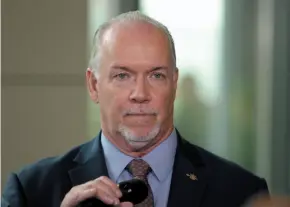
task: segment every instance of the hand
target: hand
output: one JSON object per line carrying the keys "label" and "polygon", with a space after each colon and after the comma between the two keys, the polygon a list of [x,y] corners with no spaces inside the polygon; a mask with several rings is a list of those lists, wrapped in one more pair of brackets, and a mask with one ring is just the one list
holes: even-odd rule
{"label": "hand", "polygon": [[290,207],[290,197],[284,196],[270,196],[272,197],[265,196],[261,196],[251,202],[249,206],[254,207]]}
{"label": "hand", "polygon": [[80,185],[73,187],[66,195],[64,199],[61,204],[61,207],[75,207],[81,202],[90,198],[96,198],[100,200],[104,203],[108,205],[115,205],[121,207],[133,207],[133,204],[129,202],[124,202],[120,203],[119,199],[122,195],[122,194],[116,183],[115,183],[107,177],[103,176],[96,179]]}

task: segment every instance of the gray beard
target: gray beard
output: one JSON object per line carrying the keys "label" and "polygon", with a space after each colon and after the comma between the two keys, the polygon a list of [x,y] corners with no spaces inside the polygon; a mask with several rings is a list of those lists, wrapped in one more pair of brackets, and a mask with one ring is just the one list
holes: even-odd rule
{"label": "gray beard", "polygon": [[120,125],[118,130],[121,135],[123,136],[126,141],[134,150],[139,151],[143,149],[145,147],[153,142],[160,131],[160,124],[156,124],[152,129],[153,130],[149,131],[146,135],[142,136],[138,136],[134,135],[134,132],[127,127],[123,125]]}

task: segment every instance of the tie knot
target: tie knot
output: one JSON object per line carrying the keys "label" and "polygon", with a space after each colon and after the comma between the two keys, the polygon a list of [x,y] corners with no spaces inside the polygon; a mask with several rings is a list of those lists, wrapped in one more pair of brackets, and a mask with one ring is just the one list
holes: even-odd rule
{"label": "tie knot", "polygon": [[137,177],[141,179],[147,179],[147,176],[148,174],[151,170],[150,165],[145,161],[141,159],[133,159],[127,166],[127,170],[135,177]]}

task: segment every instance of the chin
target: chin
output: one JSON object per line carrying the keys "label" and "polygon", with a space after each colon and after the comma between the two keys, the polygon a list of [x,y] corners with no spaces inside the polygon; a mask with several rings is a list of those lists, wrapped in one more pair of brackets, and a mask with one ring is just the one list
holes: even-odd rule
{"label": "chin", "polygon": [[156,125],[152,127],[143,127],[145,126],[139,127],[135,127],[137,126],[131,127],[123,125],[120,125],[119,130],[120,133],[126,140],[131,146],[135,148],[134,146],[138,147],[145,146],[153,141],[159,133],[160,129],[160,125]]}
{"label": "chin", "polygon": [[132,133],[132,135],[133,135],[137,137],[145,137],[149,135],[153,130],[154,132],[154,127],[129,127],[126,129]]}
{"label": "chin", "polygon": [[140,152],[147,148],[149,147],[147,146],[152,146],[150,144],[152,143],[150,142],[133,142],[132,141],[128,142],[128,143],[133,150],[133,151]]}

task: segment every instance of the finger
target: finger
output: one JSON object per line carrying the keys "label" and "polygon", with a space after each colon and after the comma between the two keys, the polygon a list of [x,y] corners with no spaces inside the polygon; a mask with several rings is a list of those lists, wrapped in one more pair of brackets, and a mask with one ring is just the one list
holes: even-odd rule
{"label": "finger", "polygon": [[104,176],[92,181],[90,181],[82,185],[80,185],[80,188],[84,190],[95,189],[101,189],[99,190],[103,191],[111,197],[114,198],[116,197],[119,198],[119,196],[116,192],[115,186],[117,186],[116,183],[114,187],[114,183],[108,179],[108,178]]}
{"label": "finger", "polygon": [[122,194],[117,184],[115,183],[107,177],[103,176],[104,177],[99,178],[99,180],[106,184],[110,188],[117,198],[119,198],[123,195]]}
{"label": "finger", "polygon": [[101,178],[91,181],[88,182],[78,186],[73,187],[69,193],[65,196],[65,198],[62,203],[62,207],[70,207],[78,205],[81,202],[89,198],[97,198],[107,204],[112,205],[117,205],[120,203],[119,199],[119,195],[121,195],[116,192],[116,187],[118,190],[117,184],[110,180],[106,177],[101,177]]}
{"label": "finger", "polygon": [[119,199],[115,194],[111,187],[106,184],[102,181],[99,181],[99,183],[96,187],[96,194],[95,196],[99,199],[103,201],[104,203],[109,204],[118,205],[120,203]]}
{"label": "finger", "polygon": [[93,189],[82,190],[82,188],[80,188],[76,189],[71,190],[71,192],[66,195],[61,205],[61,207],[72,207],[77,205],[81,202],[89,198],[95,197],[96,193],[96,190],[92,188]]}
{"label": "finger", "polygon": [[85,183],[78,186],[76,186],[80,189],[87,190],[94,188],[95,188],[95,184],[96,184],[95,180],[91,180],[91,181]]}
{"label": "finger", "polygon": [[118,207],[133,207],[133,204],[130,202],[123,202],[119,204]]}

